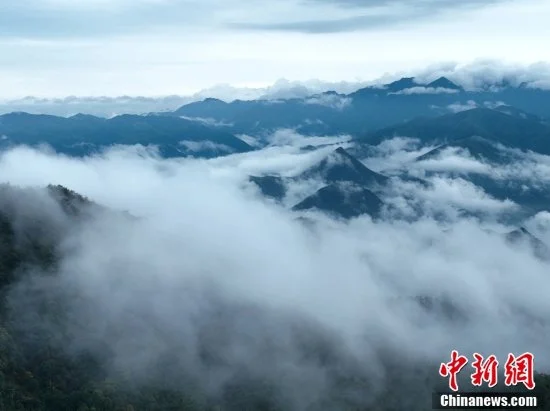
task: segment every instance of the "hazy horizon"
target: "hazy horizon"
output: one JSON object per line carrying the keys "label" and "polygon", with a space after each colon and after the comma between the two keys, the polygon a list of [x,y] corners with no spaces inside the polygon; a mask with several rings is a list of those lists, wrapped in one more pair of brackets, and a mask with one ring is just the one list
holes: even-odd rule
{"label": "hazy horizon", "polygon": [[341,94],[349,94],[365,87],[378,87],[406,77],[414,77],[416,81],[426,84],[441,77],[445,77],[468,91],[476,91],[488,85],[498,84],[504,81],[513,86],[518,86],[523,83],[527,83],[529,87],[545,90],[550,90],[550,63],[542,61],[534,64],[512,64],[499,60],[480,59],[464,64],[444,62],[409,71],[398,71],[387,73],[367,81],[354,81],[343,79],[339,81],[329,82],[316,79],[301,81],[283,78],[261,87],[239,87],[228,84],[218,84],[187,95],[170,94],[157,96],[144,93],[130,95],[44,96],[35,96],[31,95],[15,98],[7,98],[0,94],[0,115],[20,111],[35,114],[47,114],[68,117],[79,113],[95,115],[102,117],[112,117],[123,114],[145,114],[153,112],[172,111],[186,104],[210,98],[215,98],[227,102],[238,100],[250,100],[263,99],[272,100],[296,98],[303,98],[329,91],[334,91]]}

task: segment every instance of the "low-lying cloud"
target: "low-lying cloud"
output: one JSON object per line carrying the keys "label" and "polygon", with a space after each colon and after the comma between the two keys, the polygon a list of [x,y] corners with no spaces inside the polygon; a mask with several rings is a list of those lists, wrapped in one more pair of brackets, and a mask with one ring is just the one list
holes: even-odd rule
{"label": "low-lying cloud", "polygon": [[334,94],[322,94],[307,98],[304,103],[309,104],[320,105],[340,110],[342,110],[349,106],[352,102],[351,98]]}
{"label": "low-lying cloud", "polygon": [[[0,155],[0,180],[25,187],[59,183],[115,210],[128,210],[138,221],[110,215],[100,216],[71,233],[62,244],[64,252],[58,275],[41,281],[33,275],[13,290],[15,308],[23,312],[35,309],[27,291],[46,286],[65,303],[75,339],[70,341],[71,350],[106,350],[112,354],[111,373],[129,375],[141,382],[161,377],[147,370],[164,370],[168,375],[186,378],[208,395],[219,396],[225,386],[244,375],[254,380],[264,379],[277,387],[287,410],[302,410],[341,395],[359,407],[370,402],[378,384],[392,384],[386,351],[393,352],[395,357],[436,364],[446,361],[451,349],[504,356],[511,352],[534,352],[538,370],[550,370],[550,357],[546,356],[550,327],[546,320],[550,312],[550,301],[541,290],[549,289],[548,265],[536,259],[528,250],[509,247],[500,234],[513,229],[490,220],[482,221],[459,215],[443,224],[436,219],[374,221],[365,216],[345,223],[319,216],[311,227],[302,223],[298,215],[246,188],[250,174],[280,174],[290,176],[332,151],[331,146],[306,153],[289,144],[212,160],[166,159],[116,148],[100,156],[77,159],[20,147]],[[432,188],[419,192],[396,185],[396,200],[410,196],[444,209],[454,202],[459,207],[480,209],[489,214],[511,205],[488,198],[466,181],[437,177]],[[462,320],[449,319],[437,312],[425,311],[410,299],[421,295],[449,300]],[[368,390],[360,384],[336,394],[334,376],[338,375],[381,378]],[[534,221],[542,232],[548,228],[546,214],[539,214]],[[538,325],[525,321],[526,317],[543,321]],[[346,409],[340,403],[328,409]]]}
{"label": "low-lying cloud", "polygon": [[547,89],[550,84],[550,65],[545,62],[541,62],[530,64],[515,64],[505,63],[500,61],[484,59],[466,63],[459,63],[451,62],[432,65],[415,74],[418,82],[427,83],[440,77],[444,76],[468,90],[490,89],[496,91],[503,87],[510,86],[518,87],[523,84],[533,88]]}
{"label": "low-lying cloud", "polygon": [[431,87],[426,87],[420,86],[418,87],[413,87],[402,90],[394,93],[389,93],[392,94],[403,95],[426,94],[455,94],[460,91],[455,89],[450,89],[438,87],[437,88]]}

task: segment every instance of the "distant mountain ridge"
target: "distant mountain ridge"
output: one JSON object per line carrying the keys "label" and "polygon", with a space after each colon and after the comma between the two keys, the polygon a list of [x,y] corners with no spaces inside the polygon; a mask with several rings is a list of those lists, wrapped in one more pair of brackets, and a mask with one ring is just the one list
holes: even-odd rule
{"label": "distant mountain ridge", "polygon": [[361,94],[370,91],[384,91],[390,93],[397,93],[402,92],[408,89],[422,88],[431,89],[442,89],[451,90],[456,92],[465,90],[460,86],[454,83],[446,77],[441,77],[429,83],[423,83],[418,81],[413,77],[405,77],[380,87],[367,87],[359,90],[352,94]]}
{"label": "distant mountain ridge", "polygon": [[529,150],[543,154],[550,154],[550,126],[535,116],[522,116],[523,112],[517,110],[508,112],[503,111],[503,109],[476,108],[433,118],[419,118],[391,127],[382,129],[366,135],[361,139],[371,144],[378,144],[386,139],[398,136],[405,136],[419,139],[425,143],[435,143],[452,145],[453,142],[474,137],[478,137],[513,148],[524,150]]}
{"label": "distant mountain ridge", "polygon": [[91,154],[113,145],[141,145],[145,146],[156,145],[163,157],[178,157],[189,155],[211,157],[232,153],[252,151],[252,147],[229,132],[211,128],[196,122],[173,117],[157,116],[122,115],[109,119],[80,114],[69,118],[43,115],[34,115],[26,113],[13,113],[0,116],[0,147],[6,148],[21,144],[33,146],[45,143],[62,153],[79,156]]}
{"label": "distant mountain ridge", "polygon": [[[543,121],[550,119],[550,91],[532,88],[525,84],[515,87],[508,82],[490,85],[479,90],[467,90],[445,77],[440,77],[432,81],[420,81],[413,77],[406,77],[382,86],[370,86],[345,95],[330,90],[303,98],[278,99],[236,100],[230,103],[214,98],[186,104],[173,112],[152,113],[148,115],[121,115],[108,119],[80,114],[69,118],[15,113],[0,116],[0,148],[18,144],[38,144],[45,141],[58,150],[69,154],[80,155],[91,153],[111,144],[143,144],[158,145],[162,156],[168,157],[186,156],[213,157],[226,154],[250,151],[252,147],[237,136],[254,136],[262,145],[274,131],[284,128],[291,129],[303,135],[350,135],[357,138],[391,128],[397,128],[411,122],[440,118],[468,108],[491,109],[505,113],[517,113],[513,116],[534,122],[537,117]],[[507,132],[522,133],[521,128],[509,130],[507,126],[502,129]],[[466,131],[460,138],[471,137]],[[516,143],[523,144],[516,135]],[[479,133],[484,138],[486,133]]]}
{"label": "distant mountain ridge", "polygon": [[458,107],[473,105],[480,107],[493,107],[504,104],[541,117],[550,119],[550,91],[531,88],[524,85],[513,87],[507,82],[496,85],[489,85],[478,90],[467,90],[445,77],[440,77],[430,82],[421,82],[413,77],[407,77],[381,86],[369,86],[348,94],[339,94],[333,91],[316,94],[305,98],[296,98],[276,100],[254,100],[226,102],[211,98],[184,105],[172,113],[162,113],[163,115],[182,116],[190,118],[209,118],[221,123],[233,124],[225,129],[236,133],[249,134],[267,134],[279,128],[292,128],[301,133],[309,135],[345,133],[356,136],[382,128],[412,120],[418,117],[435,117],[452,112]]}

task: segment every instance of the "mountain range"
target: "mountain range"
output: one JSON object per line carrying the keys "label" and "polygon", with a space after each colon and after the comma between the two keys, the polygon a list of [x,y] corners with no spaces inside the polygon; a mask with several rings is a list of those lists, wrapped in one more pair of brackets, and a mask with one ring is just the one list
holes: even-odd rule
{"label": "mountain range", "polygon": [[279,128],[293,128],[303,134],[348,134],[356,136],[399,123],[412,120],[417,117],[434,117],[468,108],[481,107],[493,108],[502,105],[510,106],[546,119],[550,118],[550,91],[531,88],[525,83],[516,88],[505,84],[491,85],[479,90],[466,90],[445,77],[441,77],[427,84],[417,83],[414,78],[404,78],[380,87],[367,87],[346,95],[331,91],[300,99],[236,101],[228,103],[212,98],[188,104],[171,113],[163,114],[198,119],[209,119],[236,133],[256,135],[267,134]]}
{"label": "mountain range", "polygon": [[[123,115],[108,119],[81,114],[69,118],[21,113],[13,113],[0,116],[0,148],[5,149],[21,144],[35,146],[46,144],[61,153],[78,156],[94,154],[113,146],[137,145],[156,148],[162,157],[215,157],[258,150],[269,144],[266,133],[285,127],[295,127],[297,132],[316,135],[331,131],[335,135],[351,134],[353,148],[345,150],[337,145],[331,154],[299,176],[286,181],[317,180],[324,183],[317,190],[292,205],[296,211],[314,208],[341,215],[378,214],[384,196],[379,190],[388,182],[388,177],[369,169],[362,161],[371,156],[375,146],[395,137],[415,138],[421,145],[434,147],[415,160],[420,163],[438,159],[441,155],[458,150],[480,161],[502,166],[517,163],[523,153],[550,154],[550,124],[544,115],[547,105],[533,104],[547,98],[550,104],[550,92],[526,87],[503,86],[486,90],[468,91],[442,77],[427,84],[419,84],[412,78],[405,78],[381,87],[368,87],[347,95],[330,92],[312,96],[306,99],[239,101],[227,103],[212,98],[183,106],[174,112],[144,115]],[[523,216],[545,210],[550,199],[548,187],[543,183],[525,190],[525,182],[498,178],[486,173],[448,171],[446,175],[465,178],[498,200],[511,200],[523,207]],[[286,194],[285,177],[272,176],[250,176],[266,195],[281,200]],[[447,106],[438,103],[440,108],[452,105],[460,96],[466,108],[458,111],[435,109],[435,100],[446,100]],[[427,185],[426,181],[413,176],[405,169],[400,172],[401,179]],[[514,106],[499,100],[504,96],[519,106]],[[317,146],[305,145],[302,150],[318,150]],[[355,204],[356,212],[350,211],[349,204]],[[428,176],[440,173],[436,170],[427,172]],[[246,139],[242,132],[255,134]],[[376,127],[386,123],[391,126]],[[487,104],[490,95],[492,104]]]}
{"label": "mountain range", "polygon": [[[368,235],[362,228],[383,226],[409,233],[411,222],[417,222],[429,232],[461,219],[467,229],[485,220],[507,229],[492,233],[504,251],[527,250],[517,267],[527,270],[550,263],[550,247],[523,224],[537,213],[550,210],[550,179],[545,179],[550,161],[550,91],[501,84],[471,92],[443,77],[424,84],[408,77],[381,87],[368,87],[346,95],[328,92],[300,99],[222,102],[214,99],[188,104],[173,112],[118,116],[108,119],[81,114],[69,118],[21,113],[0,115],[0,149],[47,144],[59,153],[82,157],[119,145],[155,147],[163,158],[198,157],[210,159],[200,164],[232,166],[244,157],[247,165],[236,173],[252,191],[252,199],[263,206],[261,219],[275,208],[285,216],[281,231],[286,233],[293,219],[316,226],[319,212],[339,222],[337,237],[356,222],[360,237]],[[256,334],[258,329],[287,321],[283,314],[274,317],[238,303],[216,305],[199,298],[190,315],[181,328],[158,322],[145,342],[159,348],[160,358],[143,359],[148,377],[132,386],[130,373],[108,373],[118,351],[132,350],[141,330],[149,324],[132,310],[137,307],[114,298],[120,317],[112,322],[86,299],[95,279],[86,276],[83,289],[71,288],[76,269],[70,263],[77,232],[92,244],[89,231],[78,232],[99,216],[109,215],[108,224],[136,223],[137,218],[101,205],[59,184],[40,188],[22,188],[0,184],[0,408],[12,411],[153,411],[274,410],[278,393],[242,365],[228,369],[224,363],[231,356],[248,359],[251,354],[230,339],[255,340],[269,359],[278,349],[271,334]],[[294,321],[281,345],[296,346],[291,359],[307,370],[322,370],[334,402],[310,409],[360,409],[349,404],[362,403],[369,369],[351,358],[316,326]],[[205,233],[174,231],[189,239],[163,255],[177,254],[173,260],[163,261],[159,267],[178,267],[176,261],[186,261],[177,276],[212,265],[214,272],[234,263],[233,256],[218,259],[215,240],[220,211],[233,205],[205,195],[195,204],[168,217],[168,225],[190,210],[213,206]],[[376,401],[368,410],[400,410],[412,399],[404,392],[427,397],[442,382],[432,366],[424,363],[405,374],[400,353],[379,355],[388,387],[376,391]],[[361,275],[381,274],[376,282],[388,284],[397,278],[384,267],[381,249],[343,246],[327,240],[343,256],[334,263],[334,278],[318,278],[318,270],[313,272],[314,283],[303,284],[309,294],[324,281],[341,294],[336,282],[354,254],[367,265],[357,267]],[[436,317],[438,326],[462,327],[469,320],[463,306],[444,296],[410,293],[411,315]],[[199,387],[187,383],[187,366],[181,358],[192,358],[208,377],[234,371],[219,398],[200,399]],[[232,241],[258,271],[276,251],[262,244],[267,231],[261,228],[252,239],[260,245],[241,244],[235,232],[250,228],[237,221],[228,235],[218,239],[223,247]],[[430,262],[438,271],[459,246],[452,242],[441,248],[427,235]],[[136,252],[144,252],[146,262],[155,258],[148,242],[140,250],[129,236],[120,237],[130,243],[128,256],[112,264],[123,272]],[[175,300],[156,295],[146,313],[163,315],[166,306],[184,299],[179,288],[174,290]],[[170,185],[170,190],[183,190],[182,201],[194,200],[205,181],[193,176],[193,186]],[[180,342],[188,328],[196,329],[196,353],[181,355],[189,347],[169,344],[173,338]],[[279,145],[270,140],[274,131],[288,127],[303,135]],[[122,276],[100,285],[98,294],[116,295],[119,286]],[[302,250],[292,242],[281,246],[300,252],[324,244],[312,234]],[[204,259],[194,267],[193,242],[207,243]],[[537,388],[550,400],[550,377],[537,374]],[[118,259],[118,249],[109,256],[92,245],[88,259]],[[291,174],[279,172],[283,165],[304,163],[308,165]],[[62,273],[68,277],[67,289],[59,289],[52,280]],[[424,245],[405,241],[415,261]],[[471,267],[468,254],[452,261],[459,269]],[[410,267],[405,266],[406,280],[425,281]],[[263,165],[270,153],[284,153],[276,164]],[[96,330],[80,318],[99,318]],[[99,328],[109,336],[111,347],[97,335]],[[399,344],[409,331],[395,330]],[[63,301],[72,301],[79,312],[68,310]],[[133,296],[137,302],[151,291],[145,285],[143,295]],[[128,323],[128,331],[108,327]],[[295,296],[277,295],[277,299],[294,301]],[[68,350],[77,339],[83,349]],[[429,278],[421,292],[431,293]],[[237,260],[238,274],[247,267]],[[465,242],[476,241],[466,230]],[[81,342],[90,334],[98,340]],[[365,299],[367,292],[349,298]],[[262,284],[260,292],[273,292]],[[482,259],[490,269],[500,269]],[[152,283],[161,282],[154,272]],[[325,137],[320,144],[312,137]],[[399,247],[398,259],[406,253]]]}
{"label": "mountain range", "polygon": [[85,115],[78,115],[68,118],[44,115],[33,115],[25,113],[12,113],[0,116],[0,147],[5,149],[20,144],[32,146],[47,144],[59,152],[71,155],[80,156],[92,154],[114,145],[133,145],[156,146],[163,157],[181,157],[187,155],[214,157],[220,155],[250,151],[252,147],[229,132],[215,129],[193,121],[172,117],[129,115],[123,115],[108,119]]}
{"label": "mountain range", "polygon": [[425,142],[463,139],[476,135],[494,140],[503,144],[544,153],[550,152],[547,141],[550,112],[550,91],[531,88],[524,84],[514,87],[504,84],[473,91],[464,89],[443,76],[429,83],[417,83],[414,78],[406,78],[378,87],[367,87],[346,95],[331,91],[306,97],[278,100],[238,100],[228,103],[212,98],[187,104],[172,112],[153,113],[148,115],[122,115],[107,119],[81,114],[69,118],[21,113],[13,113],[0,116],[0,143],[3,148],[21,143],[34,145],[46,142],[56,150],[75,155],[85,155],[115,144],[157,145],[164,157],[193,156],[210,157],[252,150],[244,136],[253,136],[260,147],[275,130],[290,128],[304,135],[347,135],[375,144],[392,135],[422,136]]}
{"label": "mountain range", "polygon": [[[394,126],[382,129],[364,136],[364,140],[370,144],[378,144],[384,140],[398,136],[405,136],[419,139],[426,144],[446,144],[453,146],[457,140],[463,144],[466,139],[480,138],[512,148],[544,154],[550,154],[550,124],[535,116],[516,110],[511,110],[506,105],[494,109],[482,108],[476,108],[453,114],[448,114],[433,118],[419,118]],[[486,153],[474,149],[474,154],[482,156]]]}

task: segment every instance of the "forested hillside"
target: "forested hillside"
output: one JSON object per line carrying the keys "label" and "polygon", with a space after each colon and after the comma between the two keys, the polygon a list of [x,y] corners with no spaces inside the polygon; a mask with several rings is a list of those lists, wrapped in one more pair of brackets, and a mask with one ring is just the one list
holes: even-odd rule
{"label": "forested hillside", "polygon": [[[103,351],[94,348],[72,350],[73,342],[87,335],[87,324],[71,325],[73,313],[65,307],[67,290],[53,289],[47,279],[56,276],[61,255],[68,251],[62,247],[64,239],[99,213],[112,213],[123,219],[129,216],[110,211],[63,187],[58,186],[45,189],[21,189],[3,185],[0,190],[0,283],[1,289],[0,322],[0,411],[136,411],[282,410],[293,409],[272,381],[263,381],[243,371],[216,396],[205,395],[204,387],[197,386],[178,365],[179,351],[166,352],[163,359],[149,370],[150,377],[145,381],[137,379],[131,374],[113,374],[108,365],[113,359],[108,344]],[[339,350],[336,342],[316,330],[297,323],[296,336],[301,343],[302,366],[316,364],[326,368],[332,381],[325,399],[310,410],[369,410],[430,409],[431,390],[444,387],[445,383],[436,373],[436,364],[427,365],[402,363],[395,354],[387,353],[385,361],[387,368],[382,386],[372,383],[368,364],[353,364]],[[245,306],[241,311],[221,312],[205,331],[213,334],[205,334],[201,362],[215,370],[224,352],[224,325],[231,326],[240,315],[251,315]],[[538,375],[537,389],[550,399],[550,378]]]}

